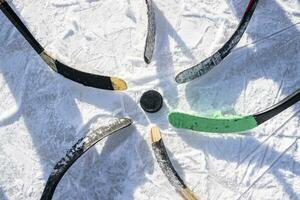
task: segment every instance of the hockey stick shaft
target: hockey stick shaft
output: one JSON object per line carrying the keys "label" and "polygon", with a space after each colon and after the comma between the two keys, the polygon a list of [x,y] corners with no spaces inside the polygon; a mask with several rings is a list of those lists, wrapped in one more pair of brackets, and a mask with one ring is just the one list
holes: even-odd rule
{"label": "hockey stick shaft", "polygon": [[38,54],[40,54],[45,50],[33,36],[28,29],[24,24],[13,10],[5,0],[0,0],[0,8],[5,15],[18,30],[28,42],[34,49]]}
{"label": "hockey stick shaft", "polygon": [[[250,1],[244,14],[241,21],[238,26],[237,31],[235,31],[233,35],[219,51],[220,55],[222,59],[223,60],[231,51],[238,43],[241,39],[243,35],[246,30],[249,23],[253,15],[255,10],[258,3],[258,0],[250,0]],[[217,61],[216,65],[220,63],[222,61],[218,62]]]}
{"label": "hockey stick shaft", "polygon": [[300,101],[300,89],[298,89],[298,90],[291,95],[290,95],[278,103],[266,110],[256,114],[254,116],[256,120],[258,125],[259,125],[274,117],[282,112],[295,104],[299,101]]}

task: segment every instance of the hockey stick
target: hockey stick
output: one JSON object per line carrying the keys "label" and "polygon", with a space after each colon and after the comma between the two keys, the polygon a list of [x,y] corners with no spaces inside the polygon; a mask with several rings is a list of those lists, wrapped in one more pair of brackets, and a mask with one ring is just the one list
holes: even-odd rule
{"label": "hockey stick", "polygon": [[263,111],[253,115],[245,116],[232,116],[223,118],[219,117],[213,118],[209,118],[197,116],[176,112],[169,113],[169,121],[174,127],[184,129],[188,129],[196,131],[215,133],[226,133],[241,132],[249,130],[255,128],[261,124],[265,122],[279,114],[291,106],[297,103],[300,99],[300,89],[295,92],[278,103],[271,107]]}
{"label": "hockey stick", "polygon": [[126,82],[118,78],[98,75],[84,72],[77,70],[66,65],[55,59],[48,54],[40,44],[33,36],[28,29],[17,15],[5,0],[0,0],[0,8],[2,11],[11,22],[19,31],[32,47],[48,65],[52,69],[63,76],[75,82],[83,84],[83,85],[100,89],[113,90],[126,90],[127,86]]}
{"label": "hockey stick", "polygon": [[149,64],[150,63],[152,59],[155,46],[156,25],[155,22],[155,14],[154,9],[152,4],[153,4],[152,0],[146,0],[147,7],[148,23],[148,31],[147,35],[145,48],[144,55],[144,59],[147,64]]}
{"label": "hockey stick", "polygon": [[48,179],[42,195],[41,200],[51,200],[56,188],[56,187],[64,175],[67,171],[77,159],[81,157],[86,151],[92,147],[97,143],[106,137],[118,131],[127,127],[132,124],[132,119],[123,118],[121,119],[117,119],[112,121],[107,125],[101,127],[92,132],[85,137],[80,139],[67,153],[65,157],[60,160],[55,166],[54,169]]}
{"label": "hockey stick", "polygon": [[239,25],[237,29],[232,36],[224,45],[224,46],[211,56],[205,59],[205,60],[198,64],[179,73],[175,78],[176,82],[179,83],[185,83],[193,80],[207,73],[208,72],[220,63],[231,51],[238,43],[242,37],[250,21],[258,3],[258,0],[250,0],[250,1]]}
{"label": "hockey stick", "polygon": [[152,148],[155,154],[158,163],[161,169],[171,184],[175,189],[182,197],[183,199],[188,200],[197,200],[196,196],[193,193],[185,184],[176,171],[171,162],[168,155],[161,135],[160,131],[158,127],[153,127],[151,130],[151,134]]}

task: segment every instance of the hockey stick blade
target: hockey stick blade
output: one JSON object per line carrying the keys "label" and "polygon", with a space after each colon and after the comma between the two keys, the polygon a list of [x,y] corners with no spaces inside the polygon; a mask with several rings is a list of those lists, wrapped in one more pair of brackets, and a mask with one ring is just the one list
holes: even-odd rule
{"label": "hockey stick blade", "polygon": [[169,114],[169,121],[173,126],[177,128],[186,129],[203,132],[214,133],[229,133],[242,132],[247,131],[256,127],[274,117],[293,105],[297,103],[300,99],[300,90],[298,90],[291,95],[287,97],[275,105],[259,113],[253,115],[245,116],[236,116],[218,117],[212,118],[197,116],[192,115],[183,113],[175,112]]}
{"label": "hockey stick blade", "polygon": [[205,60],[198,64],[181,72],[175,77],[175,81],[180,84],[188,82],[193,80],[207,73],[220,63],[227,55],[229,55],[232,50],[238,43],[242,37],[252,17],[258,3],[258,0],[250,0],[250,1],[244,14],[240,23],[239,24],[237,29],[229,40],[215,53],[211,56],[205,59]]}
{"label": "hockey stick blade", "polygon": [[51,200],[57,186],[64,175],[67,171],[75,162],[78,159],[89,149],[97,143],[106,137],[123,129],[131,125],[133,120],[126,118],[122,118],[120,119],[116,119],[112,121],[107,125],[101,127],[92,132],[85,137],[80,139],[66,154],[64,158],[63,158],[55,165],[54,169],[50,175],[48,179],[42,195],[41,200]]}
{"label": "hockey stick blade", "polygon": [[96,88],[101,89],[111,90],[115,90],[119,91],[127,89],[127,85],[125,81],[119,78],[112,77],[93,74],[80,71],[70,67],[60,62],[49,55],[40,44],[33,36],[28,29],[17,15],[5,0],[0,0],[0,8],[3,13],[18,30],[28,42],[31,46],[40,56],[48,65],[49,67],[61,75],[71,80],[84,85],[87,86]]}
{"label": "hockey stick blade", "polygon": [[147,64],[150,64],[151,61],[153,56],[155,45],[156,30],[155,17],[155,13],[152,0],[146,0],[147,7],[148,25],[148,29],[146,41],[144,53],[144,59]]}
{"label": "hockey stick blade", "polygon": [[151,130],[151,134],[152,148],[153,150],[158,163],[161,169],[171,184],[175,189],[182,197],[183,199],[188,200],[197,200],[196,196],[193,193],[185,184],[176,171],[170,160],[161,135],[160,131],[158,127],[153,127]]}

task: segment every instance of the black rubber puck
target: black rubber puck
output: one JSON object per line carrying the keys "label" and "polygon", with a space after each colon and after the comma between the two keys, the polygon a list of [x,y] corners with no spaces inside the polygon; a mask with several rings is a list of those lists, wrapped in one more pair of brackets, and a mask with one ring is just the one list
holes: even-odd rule
{"label": "black rubber puck", "polygon": [[154,113],[158,111],[162,108],[163,103],[163,99],[160,93],[154,90],[150,90],[146,92],[141,96],[140,103],[143,110],[150,113]]}

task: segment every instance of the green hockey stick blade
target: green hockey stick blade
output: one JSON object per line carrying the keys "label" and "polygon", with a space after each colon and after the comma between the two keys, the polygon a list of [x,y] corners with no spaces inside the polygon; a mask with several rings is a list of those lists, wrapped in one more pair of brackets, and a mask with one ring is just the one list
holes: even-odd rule
{"label": "green hockey stick blade", "polygon": [[174,113],[170,113],[168,117],[170,124],[177,128],[183,129],[187,129],[195,131],[213,133],[234,133],[246,131],[254,128],[258,126],[257,122],[253,116],[234,116],[223,118],[218,117],[214,118],[209,118],[191,115],[177,112],[172,112]]}

